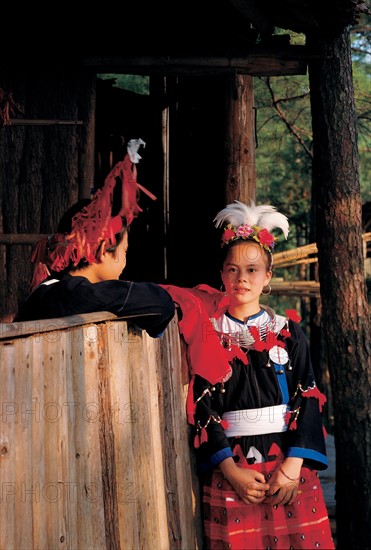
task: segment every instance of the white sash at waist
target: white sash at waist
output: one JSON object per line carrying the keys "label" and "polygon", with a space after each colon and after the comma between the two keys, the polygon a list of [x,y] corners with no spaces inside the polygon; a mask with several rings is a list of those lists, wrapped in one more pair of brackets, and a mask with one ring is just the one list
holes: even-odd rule
{"label": "white sash at waist", "polygon": [[222,419],[228,421],[228,427],[224,430],[227,437],[246,436],[258,435],[283,432],[287,430],[287,425],[285,419],[286,413],[289,409],[288,404],[274,406],[254,409],[248,409],[225,412]]}

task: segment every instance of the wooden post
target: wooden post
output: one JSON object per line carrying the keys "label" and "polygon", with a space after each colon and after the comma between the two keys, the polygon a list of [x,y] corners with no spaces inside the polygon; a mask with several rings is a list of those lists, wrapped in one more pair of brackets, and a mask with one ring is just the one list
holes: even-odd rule
{"label": "wooden post", "polygon": [[79,182],[78,199],[90,198],[91,192],[94,187],[95,181],[95,143],[96,121],[95,117],[96,107],[96,78],[95,74],[87,73],[81,76],[82,99],[79,105],[79,112],[84,119],[84,124],[80,131],[79,172]]}
{"label": "wooden post", "polygon": [[235,75],[230,77],[227,89],[227,125],[226,148],[226,204],[236,199],[246,203],[255,200],[256,188],[255,163],[255,139],[253,83],[253,77],[246,75]]}

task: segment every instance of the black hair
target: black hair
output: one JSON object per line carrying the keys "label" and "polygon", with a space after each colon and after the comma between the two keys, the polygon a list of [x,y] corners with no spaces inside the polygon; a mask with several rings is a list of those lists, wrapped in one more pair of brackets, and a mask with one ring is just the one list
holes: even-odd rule
{"label": "black hair", "polygon": [[86,199],[82,199],[78,201],[69,208],[63,215],[59,222],[57,229],[57,233],[65,233],[69,234],[72,229],[72,223],[73,217],[85,207],[91,203],[91,199],[87,198]]}
{"label": "black hair", "polygon": [[[85,198],[86,199],[81,199],[71,206],[63,215],[58,224],[57,233],[62,233],[69,234],[72,229],[72,223],[74,216],[91,203],[91,199]],[[125,218],[123,218],[123,226],[120,232],[114,235],[116,242],[105,249],[106,252],[114,253],[118,246],[122,241],[126,232],[128,231]],[[77,265],[73,265],[72,261],[61,273],[66,273],[70,271],[74,271],[86,267],[90,264],[86,259],[82,258]],[[100,249],[101,244],[98,248],[97,253],[98,253]]]}

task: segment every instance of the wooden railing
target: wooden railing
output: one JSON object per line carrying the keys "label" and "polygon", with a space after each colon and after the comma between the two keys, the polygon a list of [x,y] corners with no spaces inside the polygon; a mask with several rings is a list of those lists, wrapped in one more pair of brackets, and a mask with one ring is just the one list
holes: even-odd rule
{"label": "wooden railing", "polygon": [[201,532],[197,481],[190,449],[185,411],[185,394],[188,382],[187,373],[182,371],[181,350],[177,322],[175,318],[160,338],[153,339],[127,322],[109,314],[88,314],[60,319],[0,325],[0,385],[1,407],[0,471],[1,477],[0,548],[5,550],[46,549],[92,549],[155,550],[200,548]]}

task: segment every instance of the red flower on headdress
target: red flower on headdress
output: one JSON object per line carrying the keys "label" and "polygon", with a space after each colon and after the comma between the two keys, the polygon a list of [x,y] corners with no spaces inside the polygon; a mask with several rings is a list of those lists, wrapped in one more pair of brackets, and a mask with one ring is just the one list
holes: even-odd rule
{"label": "red flower on headdress", "polygon": [[272,247],[273,243],[274,245],[275,240],[274,236],[266,229],[262,229],[258,234],[258,238],[260,243],[264,246]]}
{"label": "red flower on headdress", "polygon": [[222,241],[226,243],[230,240],[235,237],[235,231],[229,228],[226,228],[224,232],[222,237]]}
{"label": "red flower on headdress", "polygon": [[237,237],[248,238],[254,231],[249,224],[242,224],[237,228],[236,235]]}

